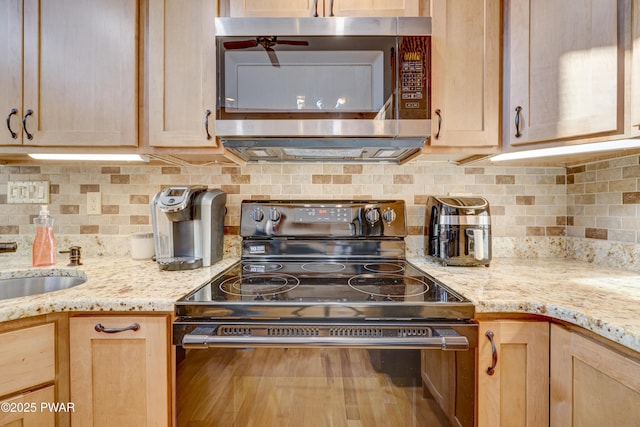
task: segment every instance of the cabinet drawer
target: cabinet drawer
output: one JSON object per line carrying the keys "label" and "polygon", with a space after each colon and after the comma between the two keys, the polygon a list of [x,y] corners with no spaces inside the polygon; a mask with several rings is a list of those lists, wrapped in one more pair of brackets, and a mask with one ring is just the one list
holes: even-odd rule
{"label": "cabinet drawer", "polygon": [[5,396],[18,391],[24,390],[33,386],[54,381],[55,377],[55,326],[52,322],[47,324],[25,328],[0,334],[0,396]]}
{"label": "cabinet drawer", "polygon": [[0,411],[0,426],[41,427],[53,427],[56,425],[55,418],[55,412],[45,409],[41,409],[41,403],[55,403],[55,393],[54,386],[50,386],[39,390],[27,393],[2,401],[3,405],[8,405],[6,410]]}

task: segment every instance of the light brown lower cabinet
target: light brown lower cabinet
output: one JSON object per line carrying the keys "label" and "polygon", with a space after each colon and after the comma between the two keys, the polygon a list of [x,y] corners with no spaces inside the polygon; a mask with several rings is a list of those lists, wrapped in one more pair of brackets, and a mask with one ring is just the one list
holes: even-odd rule
{"label": "light brown lower cabinet", "polygon": [[168,332],[169,328],[169,316],[79,316],[70,318],[70,388],[71,400],[75,405],[75,411],[71,415],[71,426],[76,427],[128,427],[163,427],[171,425],[170,365]]}
{"label": "light brown lower cabinet", "polygon": [[0,412],[0,427],[51,427],[56,426],[56,412],[52,410],[43,409],[42,404],[55,403],[55,387],[52,385],[41,389],[29,392],[1,401],[2,409]]}
{"label": "light brown lower cabinet", "polygon": [[550,426],[555,427],[577,426],[588,427],[612,426],[621,427],[637,426],[640,421],[640,361],[622,354],[607,346],[555,324],[551,328],[551,357]]}
{"label": "light brown lower cabinet", "polygon": [[69,425],[69,417],[68,406],[61,406],[69,403],[68,390],[68,340],[66,316],[54,314],[0,323],[0,427],[65,427]]}
{"label": "light brown lower cabinet", "polygon": [[479,322],[478,369],[478,422],[477,427],[520,426],[534,427],[539,426],[548,426],[549,415],[549,322],[524,320],[497,320]]}

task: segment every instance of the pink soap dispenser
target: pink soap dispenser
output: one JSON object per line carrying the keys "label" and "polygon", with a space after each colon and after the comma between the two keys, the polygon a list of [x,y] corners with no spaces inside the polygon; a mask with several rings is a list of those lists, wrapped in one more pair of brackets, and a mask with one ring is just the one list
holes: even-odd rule
{"label": "pink soap dispenser", "polygon": [[32,262],[33,266],[48,266],[55,265],[56,261],[56,242],[53,230],[53,224],[54,220],[50,217],[47,205],[42,205],[39,216],[34,219],[34,223],[36,226],[36,233],[32,250]]}

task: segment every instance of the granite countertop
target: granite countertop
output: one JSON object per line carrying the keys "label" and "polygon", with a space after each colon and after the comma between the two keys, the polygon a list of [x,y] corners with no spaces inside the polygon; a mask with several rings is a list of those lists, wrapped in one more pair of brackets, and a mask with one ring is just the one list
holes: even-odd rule
{"label": "granite countertop", "polygon": [[[494,258],[490,267],[444,267],[420,257],[410,257],[409,261],[473,302],[478,316],[485,314],[527,313],[538,314],[575,324],[636,351],[640,352],[640,272],[603,267],[580,261],[552,258],[529,259],[509,258]],[[4,256],[0,257],[0,279],[28,275],[41,274],[86,275],[88,281],[75,287],[40,295],[0,300],[0,322],[53,312],[72,311],[78,312],[95,311],[153,311],[171,313],[174,309],[174,302],[238,260],[233,257],[226,258],[213,266],[189,271],[174,272],[160,271],[153,261],[134,261],[126,257],[100,257],[83,259],[84,265],[77,267],[66,267],[63,262],[53,267],[33,268],[28,258]]]}
{"label": "granite countertop", "polygon": [[540,258],[536,259],[502,258],[493,259],[490,267],[444,267],[437,263],[427,261],[423,258],[408,259],[418,267],[473,302],[478,316],[485,314],[518,313],[538,314],[572,323],[634,350],[640,352],[640,272],[604,267],[581,261],[558,258]]}
{"label": "granite countertop", "polygon": [[107,257],[83,258],[83,265],[76,267],[67,267],[63,261],[51,267],[31,267],[31,258],[11,258],[4,256],[0,260],[0,279],[36,275],[86,276],[87,281],[80,285],[66,289],[38,295],[0,300],[0,322],[55,312],[72,311],[144,311],[173,312],[176,301],[237,261],[237,258],[226,258],[210,267],[184,271],[160,271],[156,263],[152,261],[134,261],[127,257]]}

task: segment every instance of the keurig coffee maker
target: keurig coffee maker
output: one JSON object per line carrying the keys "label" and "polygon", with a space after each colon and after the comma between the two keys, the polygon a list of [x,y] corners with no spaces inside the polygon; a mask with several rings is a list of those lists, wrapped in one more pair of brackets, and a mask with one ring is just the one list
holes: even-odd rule
{"label": "keurig coffee maker", "polygon": [[183,270],[209,266],[222,259],[223,253],[224,222],[226,198],[226,193],[216,189],[209,189],[205,186],[171,186],[156,194],[151,203],[151,209],[156,256],[156,260],[161,270]]}

